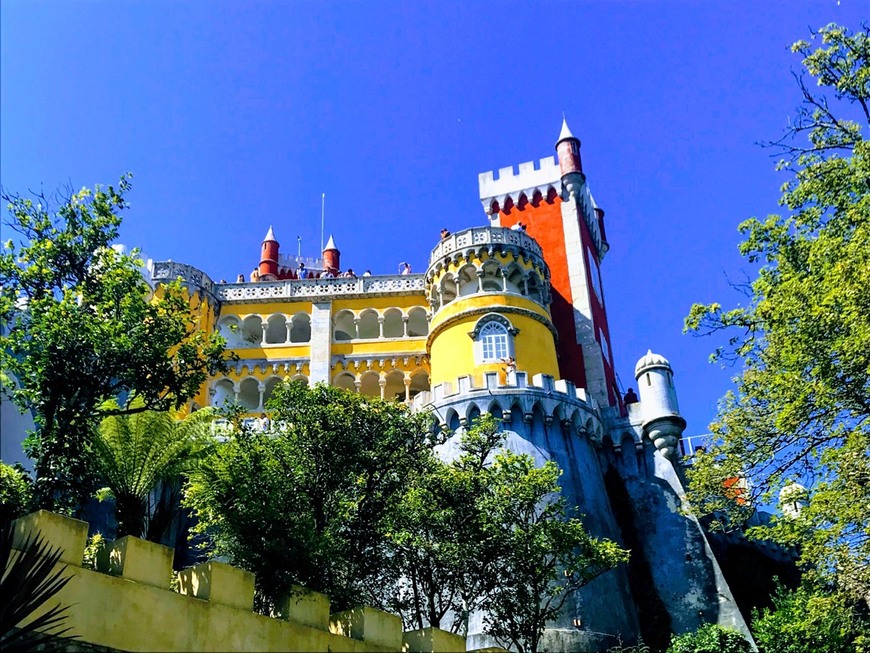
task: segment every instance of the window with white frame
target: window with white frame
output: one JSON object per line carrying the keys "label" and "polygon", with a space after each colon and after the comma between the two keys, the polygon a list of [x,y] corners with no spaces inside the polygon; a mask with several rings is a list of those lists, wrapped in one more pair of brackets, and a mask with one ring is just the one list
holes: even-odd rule
{"label": "window with white frame", "polygon": [[489,314],[480,319],[477,323],[474,330],[469,334],[474,341],[475,357],[478,364],[498,362],[514,355],[514,337],[518,332],[505,317],[497,314]]}

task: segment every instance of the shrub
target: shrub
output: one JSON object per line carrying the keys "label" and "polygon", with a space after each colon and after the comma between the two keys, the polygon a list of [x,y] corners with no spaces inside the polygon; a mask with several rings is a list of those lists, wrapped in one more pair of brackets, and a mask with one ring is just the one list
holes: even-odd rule
{"label": "shrub", "polygon": [[674,636],[666,653],[748,653],[752,650],[748,641],[737,631],[721,627],[715,624],[705,624],[696,631]]}
{"label": "shrub", "polygon": [[32,493],[30,478],[21,466],[11,466],[0,462],[0,524],[4,524],[28,513],[31,509]]}

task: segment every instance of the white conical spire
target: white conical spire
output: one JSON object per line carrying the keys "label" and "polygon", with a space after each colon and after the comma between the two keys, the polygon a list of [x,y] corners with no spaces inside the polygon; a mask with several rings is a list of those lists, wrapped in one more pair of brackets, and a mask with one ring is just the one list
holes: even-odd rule
{"label": "white conical spire", "polygon": [[272,241],[277,242],[277,239],[275,237],[272,225],[270,225],[269,229],[263,241],[263,242]]}
{"label": "white conical spire", "polygon": [[338,249],[334,241],[333,235],[331,233],[325,247],[323,251],[334,250],[338,251]]}
{"label": "white conical spire", "polygon": [[577,140],[571,131],[564,116],[560,134],[558,139],[557,144],[562,141],[568,139],[573,139]]}

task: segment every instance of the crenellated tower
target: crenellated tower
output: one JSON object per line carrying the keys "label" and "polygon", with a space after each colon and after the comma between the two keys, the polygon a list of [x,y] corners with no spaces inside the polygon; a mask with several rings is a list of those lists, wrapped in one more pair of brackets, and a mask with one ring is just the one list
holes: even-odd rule
{"label": "crenellated tower", "polygon": [[557,352],[560,376],[588,390],[602,405],[616,406],[621,401],[614,370],[605,300],[600,271],[601,262],[608,249],[604,229],[604,212],[596,205],[588,186],[581,162],[580,143],[563,119],[562,129],[556,144],[558,162],[552,157],[541,159],[537,166],[532,162],[520,164],[517,172],[511,167],[499,169],[497,179],[492,171],[479,174],[480,198],[493,226],[512,227],[521,225],[540,245],[551,273],[552,298],[551,315],[559,336]]}

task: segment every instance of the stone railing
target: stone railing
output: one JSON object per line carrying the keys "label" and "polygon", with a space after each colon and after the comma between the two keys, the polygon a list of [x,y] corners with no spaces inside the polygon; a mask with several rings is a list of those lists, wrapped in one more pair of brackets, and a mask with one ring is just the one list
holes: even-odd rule
{"label": "stone railing", "polygon": [[172,261],[158,261],[151,264],[151,276],[152,282],[169,283],[181,278],[182,283],[192,290],[199,290],[209,294],[212,298],[216,298],[216,291],[218,287],[208,275],[195,267],[185,264]]}
{"label": "stone railing", "polygon": [[288,280],[272,282],[242,283],[223,284],[216,286],[218,298],[222,301],[235,302],[256,302],[275,299],[286,299],[315,300],[319,297],[337,297],[367,295],[372,296],[403,294],[422,294],[424,289],[423,274],[390,275],[350,278],[343,277],[322,279]]}
{"label": "stone railing", "polygon": [[456,252],[482,246],[497,246],[506,245],[524,249],[542,258],[542,251],[538,243],[530,236],[523,232],[501,227],[474,227],[454,234],[442,240],[432,251],[430,257],[430,267],[445,257],[451,256]]}
{"label": "stone railing", "polygon": [[[14,521],[14,548],[19,550],[25,538],[41,533],[49,545],[64,552],[56,568],[72,580],[48,602],[66,608],[63,625],[79,651],[94,646],[122,651],[152,650],[169,651],[354,651],[360,653],[380,651],[448,653],[466,651],[465,638],[432,627],[403,633],[400,617],[368,607],[331,614],[329,597],[300,588],[277,606],[275,617],[253,613],[255,574],[212,560],[174,574],[173,549],[129,536],[111,542],[98,554],[96,570],[81,567],[88,534],[88,523],[41,510]],[[176,577],[177,590],[170,587],[171,578]],[[15,625],[29,624],[32,616]],[[54,642],[60,649],[63,640]]]}

